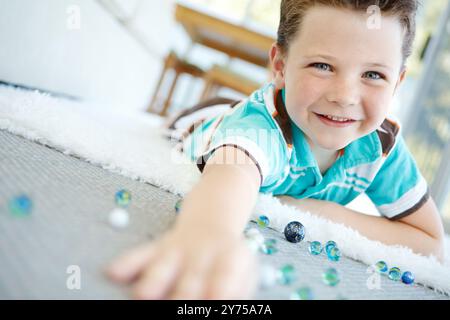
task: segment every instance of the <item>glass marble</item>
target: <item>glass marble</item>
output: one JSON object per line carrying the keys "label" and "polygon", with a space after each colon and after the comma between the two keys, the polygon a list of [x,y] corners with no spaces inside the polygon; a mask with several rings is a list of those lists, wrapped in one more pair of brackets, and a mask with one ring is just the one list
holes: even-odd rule
{"label": "glass marble", "polygon": [[255,242],[260,246],[264,245],[264,241],[265,241],[264,237],[261,233],[257,228],[251,228],[245,231],[245,236],[246,238]]}
{"label": "glass marble", "polygon": [[322,275],[322,279],[325,284],[331,286],[336,286],[340,281],[340,276],[338,272],[335,268],[329,268],[325,270]]}
{"label": "glass marble", "polygon": [[265,264],[263,264],[259,270],[259,284],[261,288],[266,289],[274,286],[279,278],[280,278],[280,270],[279,270],[271,265]]}
{"label": "glass marble", "polygon": [[323,248],[320,242],[318,241],[314,241],[310,243],[309,248],[309,252],[313,255],[320,255],[322,253],[323,249]]}
{"label": "glass marble", "polygon": [[388,267],[386,263],[387,262],[382,261],[378,261],[375,265],[375,270],[380,273],[386,273],[388,271]]}
{"label": "glass marble", "polygon": [[278,252],[278,249],[276,247],[272,247],[262,246],[261,248],[261,252],[267,255],[272,255]]}
{"label": "glass marble", "polygon": [[28,196],[24,195],[20,195],[10,200],[9,205],[9,209],[12,214],[16,216],[26,216],[30,214],[31,214],[33,203],[32,205],[32,201]]}
{"label": "glass marble", "polygon": [[313,300],[314,298],[313,292],[311,288],[309,287],[301,287],[293,292],[291,295],[291,300]]}
{"label": "glass marble", "polygon": [[404,272],[401,279],[403,283],[407,284],[409,285],[414,283],[415,278],[414,276],[411,272],[407,271],[405,272]]}
{"label": "glass marble", "polygon": [[261,233],[257,228],[249,227],[248,229],[247,227],[245,231],[244,229],[244,233],[246,237],[250,238],[261,235]]}
{"label": "glass marble", "polygon": [[402,274],[401,276],[401,271],[398,267],[394,267],[390,269],[388,275],[389,279],[394,280],[392,281],[397,281],[401,280]]}
{"label": "glass marble", "polygon": [[264,215],[260,215],[262,216],[259,216],[257,220],[257,224],[261,227],[264,228],[269,226],[270,221],[268,217]]}
{"label": "glass marble", "polygon": [[253,253],[257,253],[260,249],[260,248],[259,244],[252,239],[251,238],[247,238],[246,237],[245,242],[248,247]]}
{"label": "glass marble", "polygon": [[333,247],[329,249],[327,253],[327,256],[330,261],[336,261],[336,262],[340,260],[341,255],[340,251],[338,247]]}
{"label": "glass marble", "polygon": [[177,201],[175,205],[175,209],[176,213],[179,213],[181,209],[182,203],[183,202],[181,199]]}
{"label": "glass marble", "polygon": [[331,248],[336,247],[337,247],[337,245],[335,241],[327,241],[327,242],[324,247],[325,248],[325,252],[328,253]]}
{"label": "glass marble", "polygon": [[112,227],[118,229],[122,229],[126,228],[129,224],[129,219],[130,221],[129,215],[127,211],[121,208],[115,208],[110,212],[109,217],[109,222]]}
{"label": "glass marble", "polygon": [[292,283],[296,280],[296,274],[295,269],[292,265],[288,264],[280,268],[281,273],[280,271],[279,276],[280,276],[279,280],[279,283],[283,285],[288,285]]}
{"label": "glass marble", "polygon": [[278,250],[276,247],[276,240],[274,239],[269,239],[265,240],[263,245],[261,246],[261,250],[264,254],[271,255],[272,255],[279,251]]}
{"label": "glass marble", "polygon": [[117,191],[115,195],[115,201],[117,205],[124,208],[128,207],[131,201],[131,193],[127,190],[124,189]]}
{"label": "glass marble", "polygon": [[288,241],[293,243],[297,243],[303,240],[305,236],[305,229],[303,225],[299,222],[297,221],[293,221],[288,224],[287,225],[284,230],[284,234],[286,238]]}

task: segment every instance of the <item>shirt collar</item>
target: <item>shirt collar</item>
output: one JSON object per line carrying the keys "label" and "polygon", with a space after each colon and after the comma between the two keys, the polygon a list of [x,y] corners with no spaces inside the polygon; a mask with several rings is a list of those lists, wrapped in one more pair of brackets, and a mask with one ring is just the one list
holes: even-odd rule
{"label": "shirt collar", "polygon": [[346,168],[354,167],[362,164],[369,163],[373,162],[382,157],[382,146],[377,132],[375,131],[371,133],[354,141],[348,145],[345,149],[344,158]]}

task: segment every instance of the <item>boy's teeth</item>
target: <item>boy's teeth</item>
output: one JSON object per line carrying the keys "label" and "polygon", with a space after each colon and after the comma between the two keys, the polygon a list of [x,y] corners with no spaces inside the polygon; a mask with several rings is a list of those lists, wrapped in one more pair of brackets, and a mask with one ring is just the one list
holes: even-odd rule
{"label": "boy's teeth", "polygon": [[350,121],[351,119],[336,117],[334,116],[324,115],[325,117],[334,121],[343,122]]}

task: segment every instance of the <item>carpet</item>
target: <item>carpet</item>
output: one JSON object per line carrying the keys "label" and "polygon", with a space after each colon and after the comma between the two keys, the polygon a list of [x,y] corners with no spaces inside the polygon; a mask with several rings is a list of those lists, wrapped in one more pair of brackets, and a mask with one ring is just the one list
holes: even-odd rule
{"label": "carpet", "polygon": [[[198,170],[188,159],[174,149],[172,144],[163,136],[161,126],[163,119],[146,114],[130,114],[110,106],[103,106],[95,103],[71,101],[53,97],[36,91],[32,92],[6,87],[0,87],[0,129],[13,133],[56,149],[67,155],[72,155],[115,173],[137,180],[148,182],[179,196],[185,195],[200,177]],[[450,262],[448,253],[444,263],[440,264],[433,258],[424,257],[413,253],[410,249],[399,246],[387,246],[379,242],[369,240],[354,230],[282,204],[273,196],[260,194],[251,219],[255,219],[263,213],[270,218],[272,231],[282,232],[286,224],[293,220],[301,221],[307,231],[305,240],[326,242],[331,239],[337,242],[342,253],[348,258],[370,265],[379,260],[384,260],[391,266],[397,266],[403,270],[409,270],[415,274],[416,282],[433,288],[439,292],[450,294]]]}

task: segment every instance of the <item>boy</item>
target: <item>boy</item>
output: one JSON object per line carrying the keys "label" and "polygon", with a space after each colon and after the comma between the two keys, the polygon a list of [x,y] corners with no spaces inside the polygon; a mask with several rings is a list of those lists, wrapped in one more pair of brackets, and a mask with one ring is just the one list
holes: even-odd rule
{"label": "boy", "polygon": [[[122,282],[136,281],[134,292],[137,298],[229,299],[249,297],[255,288],[255,261],[242,240],[242,234],[259,192],[271,193],[285,202],[355,229],[368,238],[390,244],[405,245],[418,253],[442,259],[443,229],[437,209],[429,194],[427,186],[399,133],[398,125],[387,118],[390,103],[398,87],[405,77],[405,63],[410,54],[415,32],[416,0],[387,0],[381,6],[379,25],[369,24],[367,11],[375,1],[337,0],[282,0],[281,17],[277,41],[270,53],[274,81],[222,115],[204,122],[184,142],[185,151],[195,159],[199,156],[199,167],[203,172],[201,180],[186,197],[174,228],[158,241],[134,250],[112,265],[109,272],[113,279]],[[383,217],[368,216],[343,207],[364,191],[377,206]],[[206,136],[206,144],[196,143]]]}

